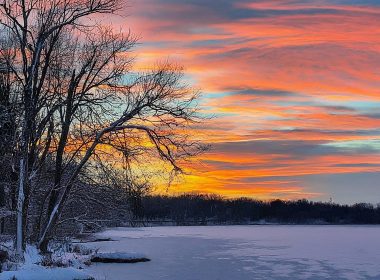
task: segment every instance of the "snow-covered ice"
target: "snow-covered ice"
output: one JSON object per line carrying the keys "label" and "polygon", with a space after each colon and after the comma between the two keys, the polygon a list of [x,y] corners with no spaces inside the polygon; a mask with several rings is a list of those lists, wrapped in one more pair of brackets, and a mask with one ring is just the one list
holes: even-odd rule
{"label": "snow-covered ice", "polygon": [[226,226],[190,227],[119,228],[113,229],[97,234],[99,238],[111,238],[116,241],[91,243],[85,244],[99,249],[99,252],[139,252],[151,259],[152,262],[132,264],[95,264],[84,270],[98,279],[146,280],[150,279],[185,280],[205,279],[209,280],[254,279],[380,279],[380,227],[376,226],[294,226],[267,225],[263,226]]}
{"label": "snow-covered ice", "polygon": [[295,226],[261,225],[259,226],[235,226],[120,228],[111,229],[95,235],[99,238],[111,238],[115,241],[85,243],[84,245],[96,249],[99,256],[138,257],[149,257],[151,262],[131,264],[97,263],[83,269],[67,268],[45,268],[35,264],[41,260],[35,247],[28,247],[24,265],[16,272],[4,272],[0,274],[0,280],[7,280],[14,276],[19,280],[60,280],[87,279],[89,275],[101,280],[147,280],[151,279],[184,280],[279,279],[380,279],[380,226]]}

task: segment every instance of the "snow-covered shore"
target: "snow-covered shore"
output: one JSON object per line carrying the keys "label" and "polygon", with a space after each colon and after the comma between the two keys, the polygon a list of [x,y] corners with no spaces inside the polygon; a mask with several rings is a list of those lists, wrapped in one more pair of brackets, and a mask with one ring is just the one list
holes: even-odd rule
{"label": "snow-covered shore", "polygon": [[94,278],[84,272],[82,266],[84,266],[75,254],[69,253],[65,253],[63,257],[65,261],[69,263],[67,267],[45,267],[40,264],[43,258],[39,254],[36,248],[32,246],[27,246],[24,256],[25,260],[24,263],[18,265],[18,269],[14,271],[5,271],[0,274],[0,280],[7,280],[11,279],[24,280],[74,280],[72,279],[81,280],[90,280]]}

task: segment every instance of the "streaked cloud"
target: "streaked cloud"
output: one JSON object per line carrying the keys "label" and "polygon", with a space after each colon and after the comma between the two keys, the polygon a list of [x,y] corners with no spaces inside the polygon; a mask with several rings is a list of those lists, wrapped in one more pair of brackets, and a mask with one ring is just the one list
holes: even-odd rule
{"label": "streaked cloud", "polygon": [[[187,80],[195,86],[202,88],[204,95],[201,103],[205,112],[217,116],[199,128],[199,133],[204,134],[214,148],[200,160],[199,166],[173,188],[173,192],[189,191],[214,192],[230,196],[252,196],[262,198],[298,198],[327,199],[331,196],[343,197],[341,201],[372,200],[371,190],[378,187],[369,178],[375,178],[380,170],[380,109],[380,3],[374,0],[219,0],[142,0],[131,2],[130,17],[116,22],[129,27],[142,38],[136,67],[143,68],[150,67],[156,59],[177,61],[187,67]],[[346,186],[332,187],[327,178],[340,178],[332,181]],[[362,177],[365,182],[365,192],[358,183]],[[357,178],[352,183],[344,179],[351,176]]]}

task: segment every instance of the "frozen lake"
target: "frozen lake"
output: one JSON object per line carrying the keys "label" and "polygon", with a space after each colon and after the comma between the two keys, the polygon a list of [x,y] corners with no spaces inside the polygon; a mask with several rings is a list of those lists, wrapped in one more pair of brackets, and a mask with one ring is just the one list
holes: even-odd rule
{"label": "frozen lake", "polygon": [[85,270],[99,279],[116,280],[141,280],[156,279],[179,280],[193,280],[272,279],[380,279],[380,227],[374,226],[294,226],[266,225],[264,226],[221,226],[199,227],[164,227],[142,228],[120,228],[112,229],[96,235],[100,237],[109,237],[116,241],[90,243],[90,246],[98,248],[100,252],[135,252],[142,253],[151,258],[152,262],[132,264],[96,264]]}

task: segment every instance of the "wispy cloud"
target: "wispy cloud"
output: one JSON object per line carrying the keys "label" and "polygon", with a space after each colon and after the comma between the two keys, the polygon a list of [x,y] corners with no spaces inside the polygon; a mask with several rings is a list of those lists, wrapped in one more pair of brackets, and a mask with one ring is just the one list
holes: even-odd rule
{"label": "wispy cloud", "polygon": [[[380,138],[380,34],[380,3],[374,0],[244,0],[240,1],[226,0],[143,0],[132,3],[131,15],[124,24],[129,26],[142,37],[137,66],[141,68],[149,67],[157,58],[178,61],[186,66],[189,81],[203,90],[202,107],[217,117],[199,128],[213,145],[213,150],[202,158],[202,171],[195,171],[176,187],[177,191],[196,190],[206,192],[216,192],[231,196],[245,195],[265,198],[278,197],[295,198],[304,196],[317,199],[329,197],[329,190],[317,183],[313,176],[337,176],[343,174],[358,174],[356,179],[380,170],[380,155],[377,144]],[[361,192],[357,182],[346,186],[358,200],[371,199],[371,194]]]}

